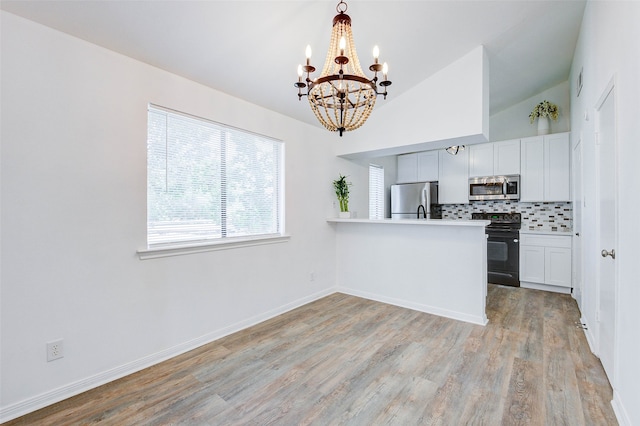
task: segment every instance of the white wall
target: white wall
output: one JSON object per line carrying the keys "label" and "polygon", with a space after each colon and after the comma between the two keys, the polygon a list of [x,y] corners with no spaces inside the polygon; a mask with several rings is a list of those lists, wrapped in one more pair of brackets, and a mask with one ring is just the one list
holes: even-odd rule
{"label": "white wall", "polygon": [[557,105],[559,109],[559,117],[557,121],[550,120],[550,127],[551,133],[567,132],[571,129],[570,120],[571,120],[570,83],[566,81],[533,96],[504,110],[491,115],[490,120],[490,135],[491,141],[499,141],[520,138],[537,135],[537,120],[531,125],[529,115],[535,106],[543,100],[547,100]]}
{"label": "white wall", "polygon": [[[638,332],[638,306],[640,302],[640,288],[638,284],[640,251],[640,226],[638,225],[640,174],[637,164],[640,157],[640,106],[638,98],[640,91],[640,8],[640,2],[610,2],[588,1],[571,70],[572,136],[574,143],[581,140],[583,144],[584,191],[583,232],[584,249],[582,310],[596,351],[598,342],[596,314],[597,298],[596,267],[600,250],[596,238],[596,151],[594,129],[596,103],[613,77],[615,82],[617,123],[617,140],[618,220],[619,228],[616,252],[617,276],[617,320],[614,377],[610,377],[614,390],[614,408],[621,424],[640,425],[640,363],[640,336]],[[578,98],[575,88],[575,83],[581,68],[583,72],[583,88]]]}
{"label": "white wall", "polygon": [[337,155],[349,158],[359,158],[377,156],[384,156],[442,148],[453,145],[486,142],[489,136],[489,67],[488,60],[484,47],[480,46],[408,91],[394,98],[392,84],[389,89],[390,94],[387,100],[378,97],[375,109],[367,122],[356,132],[347,132],[340,140],[335,142]]}
{"label": "white wall", "polygon": [[[331,181],[340,169],[325,131],[293,120],[2,11],[2,176],[1,366],[0,422],[175,354],[333,291],[335,284],[335,235],[325,218],[333,214]],[[140,261],[135,250],[146,247],[146,142],[147,104],[151,102],[284,140],[286,153],[286,231],[292,238],[286,243]],[[46,363],[45,341],[64,338],[65,358]],[[310,272],[315,272],[315,281],[310,282]]]}

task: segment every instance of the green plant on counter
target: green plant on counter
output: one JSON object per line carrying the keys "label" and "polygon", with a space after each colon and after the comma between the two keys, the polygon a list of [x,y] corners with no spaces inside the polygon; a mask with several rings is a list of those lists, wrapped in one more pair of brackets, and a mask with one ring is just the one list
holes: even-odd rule
{"label": "green plant on counter", "polygon": [[333,181],[334,189],[340,205],[340,212],[348,212],[349,188],[351,184],[350,182],[347,182],[346,177],[340,174],[338,179]]}

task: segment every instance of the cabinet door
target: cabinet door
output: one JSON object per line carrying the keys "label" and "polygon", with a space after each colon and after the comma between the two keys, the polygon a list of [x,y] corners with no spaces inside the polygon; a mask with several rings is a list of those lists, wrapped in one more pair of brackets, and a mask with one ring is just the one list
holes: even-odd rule
{"label": "cabinet door", "polygon": [[545,250],[545,284],[567,287],[572,287],[571,278],[571,249],[567,248],[557,248],[547,247]]}
{"label": "cabinet door", "polygon": [[439,150],[439,193],[438,200],[439,204],[465,204],[469,203],[468,196],[468,173],[469,149],[459,151],[457,155],[451,155],[444,150]]}
{"label": "cabinet door", "polygon": [[495,175],[515,175],[520,174],[520,161],[521,157],[520,150],[520,139],[515,140],[494,143],[493,154],[493,169]]}
{"label": "cabinet door", "polygon": [[520,202],[527,202],[544,201],[544,141],[542,136],[527,138],[521,140],[521,193]]}
{"label": "cabinet door", "polygon": [[439,177],[439,169],[438,150],[430,151],[421,152],[417,154],[417,178],[419,182],[426,181],[438,181]]}
{"label": "cabinet door", "polygon": [[544,201],[571,201],[570,186],[570,146],[568,133],[545,136],[544,141],[545,163],[544,167],[545,173],[544,179],[545,193]]}
{"label": "cabinet door", "polygon": [[494,143],[486,143],[484,144],[479,144],[468,146],[469,154],[469,177],[494,176]]}
{"label": "cabinet door", "polygon": [[397,183],[409,183],[418,181],[417,176],[417,154],[414,153],[410,154],[399,155],[397,158]]}
{"label": "cabinet door", "polygon": [[536,283],[545,283],[545,248],[538,246],[530,246],[520,245],[520,270],[519,272],[521,281],[524,281]]}

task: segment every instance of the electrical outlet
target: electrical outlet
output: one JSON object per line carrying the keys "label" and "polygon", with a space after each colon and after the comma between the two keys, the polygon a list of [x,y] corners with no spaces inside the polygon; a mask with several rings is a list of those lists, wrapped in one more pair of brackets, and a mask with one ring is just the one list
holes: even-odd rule
{"label": "electrical outlet", "polygon": [[47,350],[47,360],[48,362],[64,357],[64,351],[63,338],[55,341],[47,342],[46,346]]}

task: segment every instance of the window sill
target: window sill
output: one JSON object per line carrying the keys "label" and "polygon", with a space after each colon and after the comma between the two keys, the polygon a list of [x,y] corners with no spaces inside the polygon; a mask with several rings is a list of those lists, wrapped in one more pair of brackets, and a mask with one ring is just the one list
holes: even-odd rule
{"label": "window sill", "polygon": [[145,260],[157,258],[185,255],[211,251],[226,250],[244,247],[281,243],[289,241],[290,235],[283,235],[281,236],[274,236],[239,239],[230,239],[227,241],[220,241],[192,244],[174,245],[164,246],[138,250],[137,253],[140,260]]}

